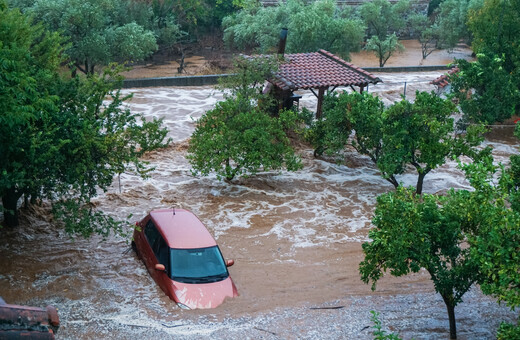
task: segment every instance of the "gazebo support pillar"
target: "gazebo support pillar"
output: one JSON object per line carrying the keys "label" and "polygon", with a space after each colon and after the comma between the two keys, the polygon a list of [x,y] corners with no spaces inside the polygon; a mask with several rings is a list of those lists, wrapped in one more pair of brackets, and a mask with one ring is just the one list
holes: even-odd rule
{"label": "gazebo support pillar", "polygon": [[320,86],[317,97],[318,101],[317,105],[316,116],[317,119],[321,119],[322,115],[322,108],[325,90],[325,88]]}

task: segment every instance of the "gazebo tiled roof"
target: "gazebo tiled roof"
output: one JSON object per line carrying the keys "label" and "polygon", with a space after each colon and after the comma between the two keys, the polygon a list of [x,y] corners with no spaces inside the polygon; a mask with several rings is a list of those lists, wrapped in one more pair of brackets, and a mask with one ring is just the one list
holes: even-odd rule
{"label": "gazebo tiled roof", "polygon": [[459,68],[458,67],[454,67],[448,71],[448,74],[444,74],[440,76],[432,81],[430,83],[437,86],[438,88],[442,88],[446,87],[449,83],[449,76],[459,72]]}
{"label": "gazebo tiled roof", "polygon": [[284,57],[285,61],[281,64],[277,73],[271,82],[282,90],[289,90],[323,88],[342,86],[354,86],[365,87],[370,83],[377,83],[382,81],[379,78],[364,70],[324,50],[319,50],[318,52],[308,53],[286,54]]}

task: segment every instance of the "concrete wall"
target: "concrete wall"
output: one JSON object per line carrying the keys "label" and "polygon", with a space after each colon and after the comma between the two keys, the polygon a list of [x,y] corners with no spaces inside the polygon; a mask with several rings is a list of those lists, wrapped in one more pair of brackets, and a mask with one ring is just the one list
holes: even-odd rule
{"label": "concrete wall", "polygon": [[[194,86],[213,85],[217,84],[220,77],[227,77],[232,74],[219,74],[217,75],[189,76],[153,78],[133,79],[126,79],[123,83],[123,88],[157,87],[178,86]],[[450,69],[445,65],[439,65],[437,66],[418,66],[396,67],[385,67],[381,68],[377,67],[370,68],[368,67],[363,69],[369,72],[421,72],[439,70],[445,70]]]}

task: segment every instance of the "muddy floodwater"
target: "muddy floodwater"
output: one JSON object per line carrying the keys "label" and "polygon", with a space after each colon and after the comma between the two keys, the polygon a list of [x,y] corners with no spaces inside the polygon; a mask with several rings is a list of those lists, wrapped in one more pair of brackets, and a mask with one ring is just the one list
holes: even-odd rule
{"label": "muddy floodwater", "polygon": [[[98,207],[119,218],[133,214],[131,221],[140,220],[150,209],[170,207],[186,208],[198,215],[215,237],[226,259],[235,259],[235,265],[229,268],[240,295],[215,309],[187,311],[181,310],[165,296],[130,249],[130,238],[112,236],[103,242],[99,237],[72,240],[54,224],[45,207],[37,207],[22,213],[22,226],[14,230],[2,229],[0,248],[0,295],[9,303],[42,306],[52,304],[58,308],[61,321],[57,339],[166,339],[170,338],[271,339],[371,339],[370,309],[380,312],[385,329],[397,332],[406,339],[448,339],[447,309],[424,271],[398,279],[388,275],[380,281],[375,292],[359,280],[358,265],[363,258],[361,245],[367,238],[372,213],[377,195],[392,190],[392,186],[382,179],[369,160],[354,153],[347,153],[345,166],[326,159],[314,159],[310,147],[298,146],[305,168],[297,173],[267,172],[250,179],[241,179],[231,183],[220,182],[213,176],[202,178],[193,177],[185,157],[187,141],[194,128],[195,120],[223,97],[211,87],[126,89],[135,95],[128,107],[150,117],[163,117],[173,142],[170,147],[148,154],[145,159],[156,168],[145,181],[129,172],[121,175],[107,193],[103,193],[95,200]],[[485,296],[476,287],[465,295],[464,300],[456,309],[459,339],[492,339],[501,320],[514,321],[519,315]],[[429,82],[442,72],[406,74],[378,74],[385,83],[368,88],[389,103],[401,95],[407,82],[407,98],[412,98],[416,89],[433,90]],[[424,190],[429,193],[440,192],[450,187],[469,188],[455,163],[451,162],[427,175]],[[511,154],[518,152],[518,142],[512,135],[512,126],[496,126],[485,142],[493,146],[496,159],[505,163]],[[317,102],[310,92],[304,92],[300,104],[313,108]],[[414,184],[415,176],[411,173],[398,178],[406,184]]]}

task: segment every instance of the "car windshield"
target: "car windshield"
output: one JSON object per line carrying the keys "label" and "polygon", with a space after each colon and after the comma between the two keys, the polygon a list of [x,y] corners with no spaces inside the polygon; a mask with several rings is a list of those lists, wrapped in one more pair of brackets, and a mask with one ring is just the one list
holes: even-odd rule
{"label": "car windshield", "polygon": [[204,283],[215,282],[223,280],[229,276],[224,260],[217,245],[209,248],[187,249],[170,249],[171,279],[179,282],[188,283]]}

